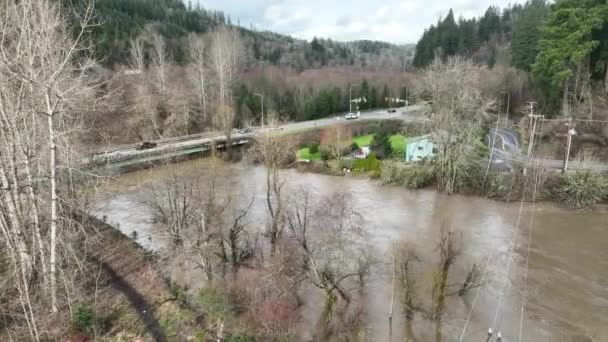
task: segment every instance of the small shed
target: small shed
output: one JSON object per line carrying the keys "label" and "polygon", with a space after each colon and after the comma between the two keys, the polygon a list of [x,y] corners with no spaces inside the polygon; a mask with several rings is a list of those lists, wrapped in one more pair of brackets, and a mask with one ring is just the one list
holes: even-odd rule
{"label": "small shed", "polygon": [[434,143],[430,140],[430,135],[421,136],[412,138],[408,138],[406,148],[406,161],[410,162],[413,161],[417,161],[421,160],[425,158],[431,157],[436,154],[436,147]]}
{"label": "small shed", "polygon": [[369,146],[363,146],[363,147],[357,150],[353,153],[353,157],[357,159],[364,159],[368,157],[371,152],[371,150]]}

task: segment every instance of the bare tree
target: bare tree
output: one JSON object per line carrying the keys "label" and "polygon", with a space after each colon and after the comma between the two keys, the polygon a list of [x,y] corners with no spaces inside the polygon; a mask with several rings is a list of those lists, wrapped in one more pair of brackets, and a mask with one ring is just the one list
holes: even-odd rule
{"label": "bare tree", "polygon": [[228,153],[226,158],[230,159],[230,156],[232,144],[232,132],[234,127],[235,119],[235,113],[234,109],[230,106],[226,105],[220,105],[217,109],[216,113],[213,117],[213,122],[215,129],[222,133],[226,139],[225,145]]}
{"label": "bare tree", "polygon": [[[32,340],[39,340],[39,332],[31,291],[39,279],[45,294],[42,299],[50,298],[50,311],[57,313],[61,304],[58,292],[61,285],[58,279],[64,252],[73,248],[74,237],[70,231],[73,211],[69,206],[73,204],[68,197],[76,191],[75,152],[75,140],[82,131],[82,115],[87,112],[96,82],[91,75],[93,61],[86,57],[87,49],[80,43],[92,16],[92,4],[88,6],[81,17],[80,31],[75,37],[67,27],[59,5],[49,0],[35,1],[4,1],[0,7],[0,36],[4,37],[0,50],[0,149],[0,211],[5,215],[0,215],[0,240],[8,254],[14,274],[12,278]],[[60,189],[66,190],[60,197]]]}
{"label": "bare tree", "polygon": [[352,131],[350,128],[342,126],[337,126],[331,128],[324,131],[321,141],[321,143],[327,147],[332,158],[337,160],[338,163],[338,167],[340,167],[340,163],[343,156],[344,151],[348,148],[350,143],[352,139]]}
{"label": "bare tree", "polygon": [[394,265],[398,281],[398,291],[399,291],[403,308],[404,314],[407,320],[410,320],[414,318],[414,314],[419,310],[419,306],[416,289],[416,277],[414,274],[414,269],[415,264],[420,262],[421,260],[416,249],[405,242],[400,242],[394,245],[393,251]]}
{"label": "bare tree", "polygon": [[213,31],[210,36],[211,44],[211,62],[218,92],[218,107],[232,104],[232,94],[240,73],[244,56],[244,47],[239,32],[235,29],[222,26]]}
{"label": "bare tree", "polygon": [[155,68],[159,91],[160,96],[164,99],[166,92],[167,70],[170,63],[170,58],[165,39],[160,33],[155,32],[151,32],[150,37],[152,45],[151,55],[151,59]]}
{"label": "bare tree", "polygon": [[285,180],[280,174],[280,169],[288,165],[294,159],[295,153],[295,146],[291,139],[277,135],[259,135],[256,139],[253,149],[253,158],[266,167],[266,203],[270,218],[270,226],[267,233],[269,235],[273,254],[284,229],[286,204],[284,186],[285,188]]}
{"label": "bare tree", "polygon": [[435,319],[440,319],[444,310],[446,297],[449,295],[448,282],[448,278],[451,268],[462,251],[459,240],[453,231],[448,232],[442,229],[441,234],[437,248],[440,258],[439,264],[433,274],[432,295],[432,302],[431,317]]}
{"label": "bare tree", "polygon": [[145,67],[145,57],[144,42],[143,37],[139,36],[129,41],[129,48],[130,66],[134,69],[143,74]]}
{"label": "bare tree", "polygon": [[445,62],[438,58],[429,67],[425,73],[422,91],[430,95],[432,99],[431,110],[429,114],[433,127],[433,132],[431,138],[437,147],[438,151],[435,164],[438,184],[441,189],[451,193],[458,192],[467,186],[475,188],[481,183],[479,175],[483,169],[483,160],[476,149],[484,122],[488,117],[485,110],[489,103],[481,95],[480,87],[476,82],[475,76],[477,69],[471,62],[458,57],[450,57]]}
{"label": "bare tree", "polygon": [[207,50],[205,39],[203,36],[195,34],[189,34],[187,42],[187,51],[190,62],[195,71],[193,81],[198,91],[199,102],[202,113],[203,120],[207,120],[207,98],[206,94],[208,73]]}
{"label": "bare tree", "polygon": [[321,319],[322,326],[327,326],[331,320],[338,298],[344,301],[347,307],[351,302],[353,291],[363,285],[356,280],[363,279],[370,269],[372,262],[369,258],[368,247],[365,243],[365,234],[360,224],[362,220],[354,208],[352,200],[347,194],[341,193],[328,198],[314,199],[306,190],[302,190],[298,196],[290,201],[292,204],[287,219],[290,235],[297,243],[299,251],[303,256],[304,262],[302,266],[303,276],[313,285],[324,292],[326,299],[326,305]]}

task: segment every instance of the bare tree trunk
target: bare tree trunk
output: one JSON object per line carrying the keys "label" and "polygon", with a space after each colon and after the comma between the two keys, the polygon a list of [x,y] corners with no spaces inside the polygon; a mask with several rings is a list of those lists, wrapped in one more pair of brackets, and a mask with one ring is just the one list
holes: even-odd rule
{"label": "bare tree trunk", "polygon": [[56,282],[57,270],[56,266],[57,256],[57,201],[56,156],[56,139],[53,120],[56,106],[51,104],[50,96],[47,92],[46,96],[47,114],[49,139],[50,159],[49,161],[51,190],[51,215],[50,238],[50,281],[51,303],[52,313],[58,313],[57,300],[57,287]]}

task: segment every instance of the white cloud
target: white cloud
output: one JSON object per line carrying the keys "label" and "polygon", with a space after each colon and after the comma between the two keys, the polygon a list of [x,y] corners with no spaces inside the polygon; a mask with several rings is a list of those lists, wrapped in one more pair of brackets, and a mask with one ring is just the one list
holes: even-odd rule
{"label": "white cloud", "polygon": [[345,41],[363,39],[381,40],[399,43],[415,43],[426,28],[436,23],[440,16],[444,17],[452,7],[456,17],[481,16],[490,5],[504,7],[511,3],[524,2],[524,0],[361,0],[198,0],[206,7],[225,11],[235,22],[237,18],[245,26],[252,24],[256,27],[290,35],[309,40],[316,36]]}

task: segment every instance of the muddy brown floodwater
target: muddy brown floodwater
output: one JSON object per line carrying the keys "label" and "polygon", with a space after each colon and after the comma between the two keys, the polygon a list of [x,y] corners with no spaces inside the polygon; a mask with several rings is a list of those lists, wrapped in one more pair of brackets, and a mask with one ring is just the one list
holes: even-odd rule
{"label": "muddy brown floodwater", "polygon": [[[282,172],[295,186],[305,186],[314,193],[326,195],[341,191],[352,193],[357,207],[365,217],[365,225],[376,254],[384,263],[374,269],[366,291],[369,341],[459,341],[466,324],[463,341],[485,341],[489,326],[502,331],[503,341],[520,341],[520,326],[523,341],[608,341],[608,207],[599,207],[592,212],[572,211],[549,204],[529,204],[493,202],[482,198],[444,195],[431,190],[412,191],[399,187],[382,186],[373,181],[351,177],[337,177],[299,173],[293,169]],[[435,324],[418,318],[407,329],[396,299],[392,324],[388,320],[392,289],[391,248],[393,242],[402,239],[413,242],[422,249],[431,252],[435,248],[438,227],[443,223],[461,232],[464,240],[464,264],[469,266],[474,262],[487,267],[486,284],[478,293],[474,290],[463,298],[451,297],[438,335]],[[141,182],[153,181],[173,170],[194,175],[207,173],[211,163],[210,159],[199,159],[149,170],[120,175],[107,186],[105,198],[101,200],[94,214],[116,225],[129,236],[137,230],[136,240],[146,248],[160,251],[165,245],[165,240],[156,237],[150,213],[136,203],[133,197]],[[265,169],[244,164],[221,164],[222,175],[229,185],[226,189],[234,198],[254,193],[255,199],[251,222],[257,222],[261,230],[265,221],[264,185]],[[299,331],[301,339],[309,337],[307,331],[315,319],[314,308],[320,300],[316,297],[302,309],[302,321]],[[531,237],[530,254],[527,260],[530,232]],[[521,312],[525,292],[525,308]],[[526,282],[526,261],[529,266]],[[510,254],[511,241],[515,247]],[[456,268],[454,272],[465,272]]]}

